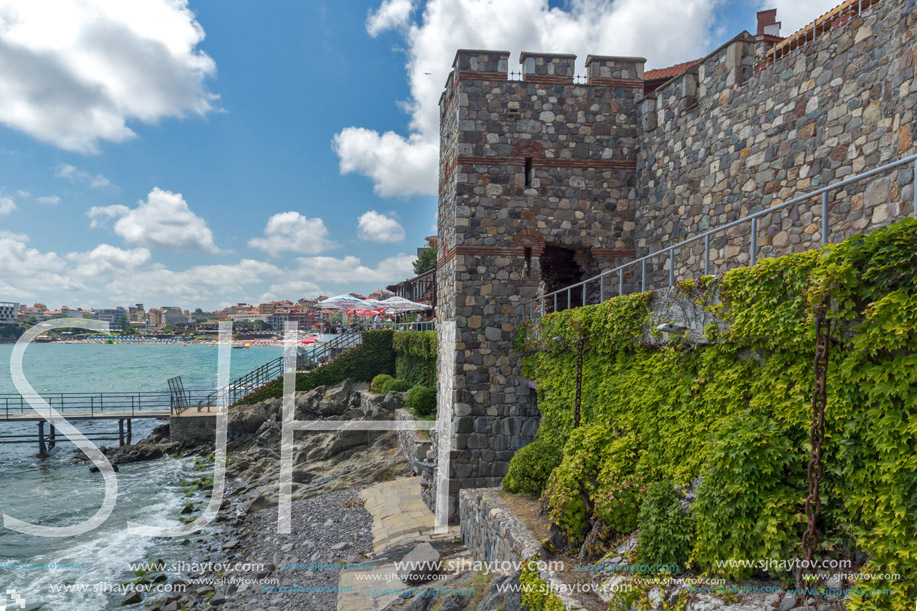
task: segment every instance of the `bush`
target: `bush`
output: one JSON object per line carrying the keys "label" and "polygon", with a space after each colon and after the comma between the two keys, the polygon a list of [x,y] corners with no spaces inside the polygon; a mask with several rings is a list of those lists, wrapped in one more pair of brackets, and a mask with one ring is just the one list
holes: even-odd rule
{"label": "bush", "polygon": [[677,497],[671,481],[663,481],[651,485],[639,512],[638,556],[640,564],[678,566],[672,572],[682,572],[692,550],[694,536],[692,519],[682,507]]}
{"label": "bush", "polygon": [[406,402],[408,408],[412,409],[417,416],[426,416],[435,413],[437,405],[435,389],[421,386],[415,386],[408,391]]}
{"label": "bush", "polygon": [[382,386],[387,382],[393,379],[392,375],[385,374],[381,374],[376,376],[372,379],[371,386],[371,391],[377,393],[381,393]]}
{"label": "bush", "polygon": [[541,495],[552,472],[562,461],[562,451],[555,446],[543,441],[535,441],[519,450],[511,460],[509,466],[507,474],[503,480],[503,487],[506,491],[514,493],[528,493]]}
{"label": "bush", "polygon": [[401,392],[406,392],[411,389],[411,385],[406,381],[399,379],[391,379],[382,384],[381,391],[384,394],[392,391]]}

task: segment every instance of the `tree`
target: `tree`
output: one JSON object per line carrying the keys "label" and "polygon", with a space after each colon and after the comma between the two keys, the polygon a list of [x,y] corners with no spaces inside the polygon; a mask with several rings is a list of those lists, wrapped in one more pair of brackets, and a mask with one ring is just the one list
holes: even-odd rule
{"label": "tree", "polygon": [[423,249],[420,253],[418,257],[413,263],[413,267],[415,274],[419,275],[430,270],[435,268],[437,261],[437,253],[436,248],[432,247]]}
{"label": "tree", "polygon": [[125,316],[121,316],[118,321],[118,324],[121,329],[123,334],[132,334],[133,330],[130,325],[128,318]]}

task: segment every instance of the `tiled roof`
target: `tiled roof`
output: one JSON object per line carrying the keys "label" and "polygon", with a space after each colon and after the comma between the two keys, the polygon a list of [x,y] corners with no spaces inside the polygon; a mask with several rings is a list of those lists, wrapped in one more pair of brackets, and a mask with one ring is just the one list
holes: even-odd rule
{"label": "tiled roof", "polygon": [[663,79],[667,79],[679,76],[692,67],[699,63],[700,60],[698,59],[665,68],[646,71],[644,74],[644,80],[647,81]]}

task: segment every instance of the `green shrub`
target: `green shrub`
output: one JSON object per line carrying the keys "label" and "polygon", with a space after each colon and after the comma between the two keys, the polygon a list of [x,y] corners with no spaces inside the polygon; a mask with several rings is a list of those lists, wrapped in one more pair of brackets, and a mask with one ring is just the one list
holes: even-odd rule
{"label": "green shrub", "polygon": [[386,393],[394,391],[397,392],[406,392],[411,389],[411,385],[407,382],[403,380],[395,378],[387,381],[381,385],[381,389],[382,393]]}
{"label": "green shrub", "polygon": [[678,566],[671,572],[680,572],[684,570],[693,546],[694,537],[692,519],[686,510],[681,505],[670,481],[664,481],[653,484],[640,508],[638,520],[639,529],[638,540],[638,556],[640,564]]}
{"label": "green shrub", "polygon": [[435,413],[437,405],[436,389],[419,386],[415,386],[408,391],[406,402],[408,408],[412,409],[417,416],[426,416]]}
{"label": "green shrub", "polygon": [[562,451],[555,446],[543,441],[535,441],[519,450],[511,459],[507,473],[503,480],[502,486],[506,491],[514,493],[527,493],[540,495],[543,491],[552,472],[562,461]]}
{"label": "green shrub", "polygon": [[372,379],[371,386],[371,391],[377,393],[382,393],[382,386],[387,382],[393,379],[392,375],[385,374],[381,374],[376,376]]}

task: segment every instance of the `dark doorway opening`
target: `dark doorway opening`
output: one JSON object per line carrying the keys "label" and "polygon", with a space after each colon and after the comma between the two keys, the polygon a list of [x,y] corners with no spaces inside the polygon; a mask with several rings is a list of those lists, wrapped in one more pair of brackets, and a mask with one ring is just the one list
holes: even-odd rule
{"label": "dark doorway opening", "polygon": [[[567,287],[584,279],[583,270],[577,262],[575,250],[551,245],[546,245],[540,259],[541,277],[543,288],[545,294]],[[569,295],[565,292],[557,296],[556,305],[556,310],[562,310],[568,307],[578,307],[583,305],[582,287],[578,287],[570,291]],[[554,299],[552,296],[546,304],[547,311],[554,311]]]}

